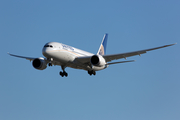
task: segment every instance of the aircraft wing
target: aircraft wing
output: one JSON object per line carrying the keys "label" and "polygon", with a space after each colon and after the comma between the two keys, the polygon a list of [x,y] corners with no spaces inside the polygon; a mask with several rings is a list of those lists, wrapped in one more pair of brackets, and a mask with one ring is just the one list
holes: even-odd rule
{"label": "aircraft wing", "polygon": [[28,57],[20,56],[8,53],[10,55],[16,57],[23,58],[31,61],[37,58]]}
{"label": "aircraft wing", "polygon": [[[171,44],[162,46],[149,49],[141,50],[132,52],[122,53],[117,54],[103,55],[103,58],[107,61],[105,62],[110,62],[110,61],[124,58],[126,59],[128,57],[139,55],[146,53],[148,51],[150,51],[162,48],[171,46],[177,44],[175,43],[176,44]],[[92,56],[86,56],[84,57],[80,57],[76,58],[74,62],[78,63],[89,64],[90,66],[90,63],[91,65],[90,60]],[[122,62],[117,62],[113,63],[106,63],[110,65],[111,64],[122,63]],[[123,64],[125,62],[134,62],[132,61],[124,61],[123,60]]]}
{"label": "aircraft wing", "polygon": [[124,58],[126,59],[127,57],[136,56],[134,55],[139,55],[140,56],[142,54],[147,53],[145,52],[150,51],[162,48],[171,46],[177,44],[175,43],[176,44],[171,44],[162,46],[149,49],[142,50],[131,52],[117,54],[105,55],[103,55],[103,56],[106,61],[106,62],[110,62],[110,61]]}

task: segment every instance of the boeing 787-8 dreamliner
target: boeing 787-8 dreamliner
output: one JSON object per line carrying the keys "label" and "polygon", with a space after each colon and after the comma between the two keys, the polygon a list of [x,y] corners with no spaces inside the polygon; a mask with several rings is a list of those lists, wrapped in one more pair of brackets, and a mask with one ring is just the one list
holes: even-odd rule
{"label": "boeing 787-8 dreamliner", "polygon": [[170,46],[174,45],[176,44],[171,44],[153,48],[149,49],[142,50],[124,53],[112,54],[106,55],[106,50],[108,34],[105,34],[101,43],[98,51],[97,54],[90,53],[61,43],[55,42],[50,42],[45,44],[43,48],[42,53],[43,54],[45,58],[40,57],[38,58],[34,58],[21,56],[8,53],[9,55],[21,58],[24,58],[31,61],[34,68],[39,70],[43,70],[47,68],[47,66],[57,65],[61,66],[62,70],[63,71],[59,73],[62,77],[66,76],[67,77],[68,75],[66,71],[65,70],[66,67],[69,67],[77,69],[82,69],[87,71],[89,75],[96,75],[96,71],[102,70],[106,68],[110,65],[115,64],[128,62],[132,62],[135,60],[127,61],[112,62],[110,61],[129,57],[146,53],[148,51],[154,50]]}

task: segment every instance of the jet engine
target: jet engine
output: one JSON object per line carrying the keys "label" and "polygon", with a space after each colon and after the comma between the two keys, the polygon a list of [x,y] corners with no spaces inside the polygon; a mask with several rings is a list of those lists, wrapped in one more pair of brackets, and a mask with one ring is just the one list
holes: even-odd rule
{"label": "jet engine", "polygon": [[42,70],[46,69],[47,65],[47,64],[44,58],[37,58],[33,60],[32,64],[35,69]]}
{"label": "jet engine", "polygon": [[91,63],[92,65],[100,67],[105,65],[106,63],[105,59],[100,55],[93,55],[91,58]]}

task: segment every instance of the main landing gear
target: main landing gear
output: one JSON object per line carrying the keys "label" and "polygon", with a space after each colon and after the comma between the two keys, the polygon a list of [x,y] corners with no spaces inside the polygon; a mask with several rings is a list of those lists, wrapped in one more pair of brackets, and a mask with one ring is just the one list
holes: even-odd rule
{"label": "main landing gear", "polygon": [[68,74],[65,70],[65,66],[61,66],[61,67],[63,71],[62,73],[60,70],[59,74],[63,77],[65,76],[66,78],[68,75]]}
{"label": "main landing gear", "polygon": [[[59,72],[60,76],[65,77],[63,76],[67,77],[68,75],[68,74],[65,70],[66,66],[61,66],[61,69],[64,70]],[[91,77],[91,75],[96,75],[96,72],[93,70],[89,70],[88,73]]]}
{"label": "main landing gear", "polygon": [[[68,75],[68,74],[65,70],[66,67],[65,66],[61,66],[61,67],[63,71],[64,72],[61,71],[59,72],[60,76],[65,77],[63,76],[67,77]],[[51,61],[48,63],[48,66],[52,66],[54,64],[50,63],[54,60],[51,58],[47,60]]]}
{"label": "main landing gear", "polygon": [[68,75],[68,73],[64,71],[62,73],[61,70],[59,74],[63,77],[65,76],[66,78]]}
{"label": "main landing gear", "polygon": [[92,70],[90,71],[88,71],[88,73],[91,77],[92,73],[94,75],[96,75],[96,72]]}

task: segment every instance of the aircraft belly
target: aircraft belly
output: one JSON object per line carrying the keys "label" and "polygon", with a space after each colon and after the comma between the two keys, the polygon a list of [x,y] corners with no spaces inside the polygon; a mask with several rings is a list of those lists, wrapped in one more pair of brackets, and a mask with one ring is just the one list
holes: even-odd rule
{"label": "aircraft belly", "polygon": [[82,67],[75,64],[70,64],[67,66],[75,69],[80,69],[87,70],[87,69]]}
{"label": "aircraft belly", "polygon": [[108,67],[109,66],[100,66],[102,67],[96,66],[92,66],[92,67],[88,65],[83,64],[85,65],[82,64],[80,65],[81,64],[76,64],[72,62],[71,61],[68,65],[68,67],[74,68],[77,69],[82,69],[88,71],[88,70],[92,70],[97,71],[102,70]]}

